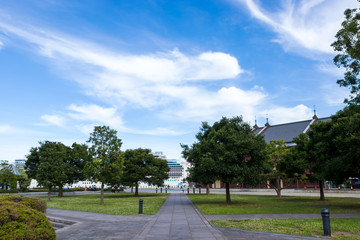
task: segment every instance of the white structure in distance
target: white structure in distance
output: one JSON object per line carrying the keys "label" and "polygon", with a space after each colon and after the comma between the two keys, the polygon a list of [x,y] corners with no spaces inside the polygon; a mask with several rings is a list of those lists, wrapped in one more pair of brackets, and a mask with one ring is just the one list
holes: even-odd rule
{"label": "white structure in distance", "polygon": [[[155,152],[151,154],[153,154],[155,158],[159,158],[167,161],[170,169],[169,174],[169,178],[163,182],[165,187],[176,188],[187,187],[187,182],[184,180],[186,179],[188,175],[188,171],[187,170],[189,166],[189,165],[185,160],[167,159],[166,154],[165,156],[163,152]],[[158,186],[156,186],[148,185],[147,183],[141,182],[139,184],[139,188],[154,188]]]}

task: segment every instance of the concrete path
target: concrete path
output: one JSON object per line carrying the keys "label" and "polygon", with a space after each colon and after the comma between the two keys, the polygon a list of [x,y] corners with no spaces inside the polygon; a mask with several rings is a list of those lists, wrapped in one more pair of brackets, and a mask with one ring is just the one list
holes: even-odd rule
{"label": "concrete path", "polygon": [[[170,195],[156,215],[129,215],[125,216],[94,213],[48,208],[46,216],[51,219],[53,223],[64,223],[65,227],[56,230],[58,240],[66,239],[73,240],[97,239],[106,240],[118,240],[123,239],[128,240],[133,239],[145,240],[157,239],[155,240],[182,239],[188,240],[193,239],[226,239],[230,240],[245,239],[259,240],[262,239],[316,239],[305,237],[280,234],[268,233],[216,227],[210,225],[208,221],[216,219],[229,219],[258,218],[260,215],[206,215],[206,219],[184,193],[178,192]],[[283,218],[282,213],[277,216],[272,215],[272,218]],[[300,214],[297,218],[301,218]]]}
{"label": "concrete path", "polygon": [[173,193],[168,198],[160,210],[155,216],[135,238],[140,240],[144,239],[148,240],[155,239],[153,240],[166,239],[205,239],[209,240],[214,239],[225,239],[221,232],[212,227],[185,194],[181,193]]}
{"label": "concrete path", "polygon": [[[153,215],[115,215],[95,213],[48,208],[46,214],[46,215],[52,222],[65,223],[63,228],[56,230],[57,240],[83,240],[87,239],[118,240],[127,240],[134,239],[135,235],[153,218]],[[65,224],[70,221],[72,224]]]}

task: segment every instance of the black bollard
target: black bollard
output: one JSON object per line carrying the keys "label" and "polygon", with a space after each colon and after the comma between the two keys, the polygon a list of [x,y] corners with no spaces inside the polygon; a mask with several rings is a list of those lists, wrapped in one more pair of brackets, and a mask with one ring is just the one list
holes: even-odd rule
{"label": "black bollard", "polygon": [[143,199],[139,199],[139,214],[143,214]]}
{"label": "black bollard", "polygon": [[195,194],[195,188],[193,186],[193,194]]}
{"label": "black bollard", "polygon": [[161,194],[162,192],[162,186],[161,188]]}
{"label": "black bollard", "polygon": [[324,208],[321,210],[321,214],[323,222],[323,226],[324,234],[323,236],[331,236],[330,218],[330,213],[328,209]]}
{"label": "black bollard", "polygon": [[201,187],[199,187],[199,194],[201,194]]}
{"label": "black bollard", "polygon": [[189,186],[187,189],[187,194],[189,194]]}

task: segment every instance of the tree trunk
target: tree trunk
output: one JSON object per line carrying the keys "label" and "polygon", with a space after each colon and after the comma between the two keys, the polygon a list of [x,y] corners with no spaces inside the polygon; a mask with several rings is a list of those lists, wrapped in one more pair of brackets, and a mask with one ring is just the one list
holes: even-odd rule
{"label": "tree trunk", "polygon": [[48,187],[48,201],[52,200],[50,199],[51,197],[51,187],[52,186]]}
{"label": "tree trunk", "polygon": [[58,198],[59,197],[63,197],[63,186],[59,186]]}
{"label": "tree trunk", "polygon": [[281,198],[281,191],[282,189],[281,184],[281,180],[279,176],[278,176],[276,180],[276,186],[277,184],[276,188],[277,196],[279,198]]}
{"label": "tree trunk", "polygon": [[209,195],[210,193],[210,188],[208,183],[206,186],[206,195]]}
{"label": "tree trunk", "polygon": [[135,189],[135,197],[138,197],[138,184],[136,184]]}
{"label": "tree trunk", "polygon": [[132,185],[131,189],[131,193],[133,193],[133,191],[134,187]]}
{"label": "tree trunk", "polygon": [[230,191],[230,184],[228,183],[226,183],[226,202],[227,204],[231,204]]}
{"label": "tree trunk", "polygon": [[325,200],[324,189],[324,184],[323,180],[321,180],[319,181],[320,195],[320,200],[323,201]]}
{"label": "tree trunk", "polygon": [[104,205],[104,183],[101,183],[101,198],[100,205]]}

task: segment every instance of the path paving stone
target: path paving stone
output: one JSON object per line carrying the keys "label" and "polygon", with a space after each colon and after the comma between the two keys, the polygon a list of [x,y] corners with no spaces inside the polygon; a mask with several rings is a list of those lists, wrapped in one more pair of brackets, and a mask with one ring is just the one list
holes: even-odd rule
{"label": "path paving stone", "polygon": [[215,239],[226,239],[219,230],[215,229],[203,216],[185,194],[181,193],[172,193],[159,211],[153,218],[135,238],[140,240],[161,239],[208,239],[210,240]]}
{"label": "path paving stone", "polygon": [[[197,208],[183,192],[175,192],[170,195],[156,215],[126,215],[128,216],[93,213],[49,208],[46,214],[49,218],[54,218],[74,222],[72,225],[65,226],[56,231],[58,240],[66,239],[73,240],[97,239],[106,240],[126,240],[130,239],[147,240],[165,240],[169,239],[174,240],[188,240],[195,239],[204,240],[227,239],[231,240],[244,239],[258,240],[262,239],[267,240],[277,239],[282,240],[287,239],[291,240],[298,239],[318,239],[313,238],[289,235],[259,232],[217,227],[212,226],[208,221],[219,219],[253,219],[262,217],[265,218],[308,218],[319,217],[320,214],[289,214],[233,215],[209,215],[203,216]],[[332,214],[331,217],[360,217],[359,214]]]}

